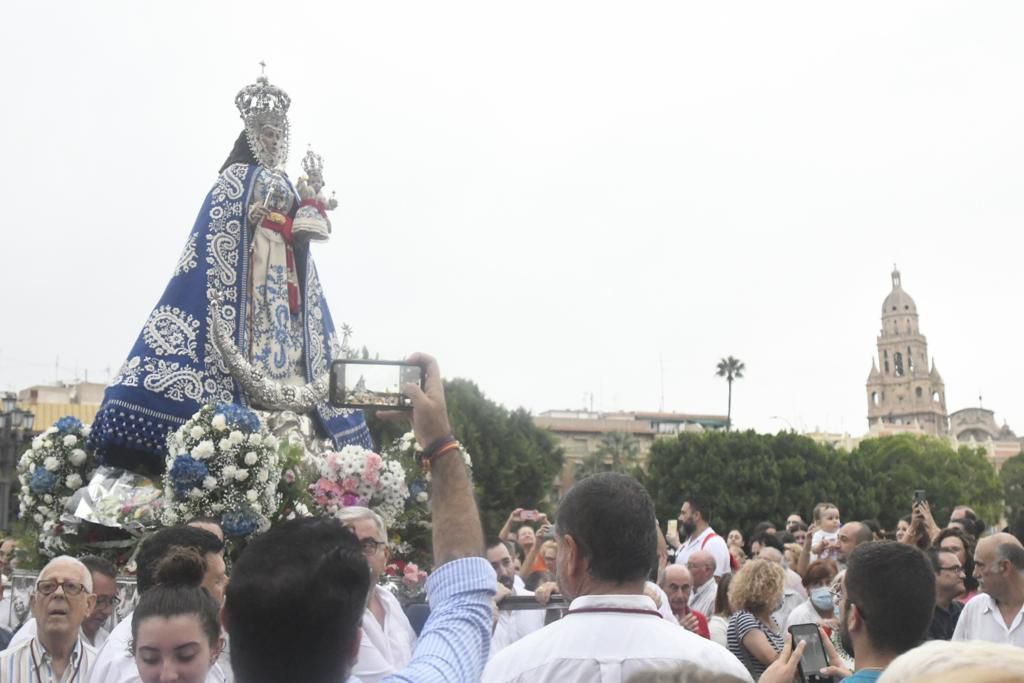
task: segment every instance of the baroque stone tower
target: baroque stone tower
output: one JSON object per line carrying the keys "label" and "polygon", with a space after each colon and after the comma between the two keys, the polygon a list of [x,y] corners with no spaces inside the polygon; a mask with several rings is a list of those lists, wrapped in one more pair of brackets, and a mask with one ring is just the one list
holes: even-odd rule
{"label": "baroque stone tower", "polygon": [[926,433],[939,436],[949,433],[943,381],[932,359],[930,370],[926,337],[919,330],[917,309],[913,299],[903,290],[899,271],[894,268],[892,275],[892,290],[883,302],[881,331],[877,339],[877,359],[872,362],[872,368],[866,384],[869,428],[880,428],[886,425],[907,425],[918,426]]}

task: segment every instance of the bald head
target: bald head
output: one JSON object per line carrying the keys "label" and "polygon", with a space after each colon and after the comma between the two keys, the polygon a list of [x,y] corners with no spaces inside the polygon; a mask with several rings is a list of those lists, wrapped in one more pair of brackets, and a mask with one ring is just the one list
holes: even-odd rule
{"label": "bald head", "polygon": [[863,523],[854,521],[855,522],[849,522],[841,527],[838,533],[838,537],[839,557],[840,561],[845,562],[855,547],[873,540],[873,534],[870,528]]}
{"label": "bald head", "polygon": [[762,547],[758,555],[758,559],[766,560],[780,565],[784,565],[783,558],[783,554],[775,548],[770,547]]}
{"label": "bald head", "polygon": [[686,614],[689,609],[688,604],[693,586],[691,574],[685,566],[672,564],[666,567],[665,574],[662,587],[668,597],[671,608],[674,614],[679,615]]}
{"label": "bald head", "polygon": [[716,566],[716,562],[714,556],[709,552],[705,550],[698,550],[689,556],[686,567],[689,569],[692,579],[694,588],[698,588],[704,585],[708,581],[713,579]]}

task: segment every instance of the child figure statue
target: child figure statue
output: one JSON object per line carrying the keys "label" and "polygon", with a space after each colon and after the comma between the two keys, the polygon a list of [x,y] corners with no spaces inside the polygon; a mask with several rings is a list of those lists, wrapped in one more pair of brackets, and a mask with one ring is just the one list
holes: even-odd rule
{"label": "child figure statue", "polygon": [[333,195],[328,199],[324,194],[323,163],[322,158],[309,147],[302,163],[305,175],[299,179],[296,188],[301,200],[293,222],[293,232],[308,239],[323,241],[328,239],[331,231],[331,224],[326,211],[335,209],[339,204]]}

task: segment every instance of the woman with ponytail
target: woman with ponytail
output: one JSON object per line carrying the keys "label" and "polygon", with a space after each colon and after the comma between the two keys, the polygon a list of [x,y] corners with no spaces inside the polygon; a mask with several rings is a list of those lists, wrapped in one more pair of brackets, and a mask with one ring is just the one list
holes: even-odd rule
{"label": "woman with ponytail", "polygon": [[183,683],[203,683],[223,647],[217,604],[201,584],[206,570],[206,563],[203,557],[192,549],[178,548],[170,551],[157,565],[154,574],[156,585],[142,595],[132,617],[132,650],[141,680],[145,683],[173,680]]}

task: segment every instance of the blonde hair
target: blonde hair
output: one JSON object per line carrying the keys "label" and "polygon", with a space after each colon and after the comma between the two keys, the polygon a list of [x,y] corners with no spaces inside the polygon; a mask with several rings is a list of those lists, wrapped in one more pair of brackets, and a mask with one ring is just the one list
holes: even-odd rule
{"label": "blonde hair", "polygon": [[754,613],[769,609],[773,609],[783,594],[786,575],[784,570],[780,564],[766,560],[748,560],[733,577],[729,586],[728,595],[730,604],[734,611],[742,609]]}
{"label": "blonde hair", "polygon": [[891,662],[879,679],[879,683],[912,683],[936,680],[939,676],[948,681],[966,681],[969,673],[973,681],[989,681],[993,683],[1008,681],[1024,681],[1024,649],[1014,646],[981,641],[953,641],[935,640],[926,643],[901,655]]}

